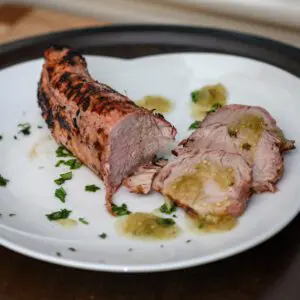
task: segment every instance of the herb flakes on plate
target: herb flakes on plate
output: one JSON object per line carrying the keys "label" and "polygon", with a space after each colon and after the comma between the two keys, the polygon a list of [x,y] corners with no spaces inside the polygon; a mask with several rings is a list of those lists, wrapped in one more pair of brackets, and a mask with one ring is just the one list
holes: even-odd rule
{"label": "herb flakes on plate", "polygon": [[55,197],[58,198],[61,202],[65,203],[65,199],[67,194],[63,187],[62,187],[58,189],[56,189],[55,193]]}
{"label": "herb flakes on plate", "polygon": [[55,221],[63,219],[67,219],[72,212],[71,210],[64,209],[60,209],[62,210],[58,211],[48,214],[46,214],[46,217],[51,221]]}
{"label": "herb flakes on plate", "polygon": [[6,187],[9,182],[9,180],[5,178],[1,175],[0,176],[0,186],[5,187]]}
{"label": "herb flakes on plate", "polygon": [[132,212],[130,211],[129,211],[127,206],[124,202],[121,206],[118,206],[114,204],[112,204],[112,211],[114,215],[119,216],[123,216],[128,215]]}
{"label": "herb flakes on plate", "polygon": [[73,157],[73,155],[69,150],[62,146],[59,146],[56,151],[56,156],[59,157]]}
{"label": "herb flakes on plate", "polygon": [[17,125],[19,126],[17,127],[22,128],[19,131],[19,133],[22,133],[24,135],[30,135],[31,131],[30,132],[31,128],[31,125],[28,123],[22,123]]}
{"label": "herb flakes on plate", "polygon": [[200,126],[201,121],[195,120],[197,121],[195,121],[190,125],[188,129],[191,130],[193,130],[199,128]]}
{"label": "herb flakes on plate", "polygon": [[95,192],[101,189],[100,188],[100,187],[97,186],[93,184],[94,185],[86,185],[85,187],[85,191],[91,192]]}
{"label": "herb flakes on plate", "polygon": [[80,223],[81,222],[83,224],[87,225],[90,223],[83,218],[81,217],[78,219]]}

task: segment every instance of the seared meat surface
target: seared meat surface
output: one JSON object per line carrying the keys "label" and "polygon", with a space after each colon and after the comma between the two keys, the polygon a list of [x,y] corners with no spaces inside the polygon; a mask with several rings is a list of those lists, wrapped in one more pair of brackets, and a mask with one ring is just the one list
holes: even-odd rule
{"label": "seared meat surface", "polygon": [[153,188],[167,197],[186,210],[192,215],[200,217],[213,216],[215,217],[228,215],[233,216],[240,216],[244,211],[251,192],[252,178],[252,170],[243,158],[238,154],[227,153],[221,150],[212,151],[208,150],[184,154],[181,155],[173,161],[169,163],[159,171],[153,182]]}
{"label": "seared meat surface", "polygon": [[86,60],[78,53],[66,48],[52,47],[44,52],[45,62],[43,67],[38,89],[38,102],[45,120],[55,140],[69,150],[86,165],[104,180],[106,188],[106,200],[107,208],[111,213],[111,205],[112,197],[124,179],[135,171],[139,166],[152,160],[157,152],[168,146],[169,142],[174,140],[176,129],[160,115],[139,107],[127,97],[120,94],[108,86],[93,80],[87,70]]}
{"label": "seared meat surface", "polygon": [[253,187],[256,192],[276,191],[276,183],[282,176],[284,168],[282,152],[295,148],[294,141],[287,140],[284,136],[281,130],[277,127],[276,122],[267,111],[262,108],[240,105],[228,105],[207,116],[201,124],[200,128],[194,131],[190,137],[180,143],[178,147],[174,150],[174,154],[179,155],[199,149],[223,150],[230,153],[237,153],[243,156],[253,169]]}

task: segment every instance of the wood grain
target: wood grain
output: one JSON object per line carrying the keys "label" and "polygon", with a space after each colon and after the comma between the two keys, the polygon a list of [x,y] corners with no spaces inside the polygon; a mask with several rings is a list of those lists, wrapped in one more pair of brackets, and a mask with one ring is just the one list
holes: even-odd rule
{"label": "wood grain", "polygon": [[0,300],[6,300],[99,300],[107,299],[112,300],[159,300],[164,299],[179,300],[186,299],[227,300],[299,300],[300,290],[299,280],[300,272],[300,241],[298,237],[300,223],[299,216],[289,227],[272,239],[256,248],[234,257],[218,262],[190,269],[162,273],[140,274],[120,274],[82,271],[49,264],[19,255],[0,247],[0,256],[6,259],[1,259],[0,278]]}
{"label": "wood grain", "polygon": [[92,18],[73,15],[52,10],[20,5],[0,5],[0,43],[3,43],[26,37],[56,31],[74,28],[80,28],[92,26],[103,25],[104,23]]}

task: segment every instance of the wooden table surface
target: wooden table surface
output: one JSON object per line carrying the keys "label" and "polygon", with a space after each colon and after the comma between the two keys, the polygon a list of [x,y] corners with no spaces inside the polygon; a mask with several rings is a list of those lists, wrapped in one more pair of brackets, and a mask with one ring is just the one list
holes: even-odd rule
{"label": "wooden table surface", "polygon": [[[254,249],[222,261],[190,269],[162,273],[142,274],[120,274],[84,271],[53,265],[22,256],[0,246],[0,300],[46,300],[61,299],[67,300],[112,299],[141,299],[146,300],[155,299],[177,299],[234,300],[300,300],[300,241],[299,236],[300,216],[284,230],[275,237]],[[4,42],[30,35],[67,28],[88,26],[101,24],[101,22],[88,18],[82,18],[46,10],[27,7],[0,6],[0,41]]]}
{"label": "wooden table surface", "polygon": [[104,23],[92,18],[77,16],[52,10],[39,8],[31,6],[11,5],[0,5],[0,43],[3,43],[26,37],[50,32],[74,28],[78,28],[103,25]]}

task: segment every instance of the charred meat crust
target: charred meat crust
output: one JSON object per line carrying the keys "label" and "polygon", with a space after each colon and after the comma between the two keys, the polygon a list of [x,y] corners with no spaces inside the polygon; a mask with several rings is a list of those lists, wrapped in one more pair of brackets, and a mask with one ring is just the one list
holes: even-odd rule
{"label": "charred meat crust", "polygon": [[[38,87],[37,99],[44,118],[55,140],[66,147],[86,165],[104,180],[106,187],[106,207],[112,213],[111,205],[112,197],[123,181],[116,175],[117,181],[111,174],[112,166],[110,160],[111,155],[115,150],[110,146],[112,134],[117,135],[120,130],[118,124],[124,124],[125,120],[134,120],[138,118],[142,120],[151,120],[148,130],[156,132],[153,138],[174,139],[177,130],[161,116],[157,116],[146,109],[138,107],[133,101],[106,85],[93,80],[87,70],[87,63],[80,53],[63,47],[52,46],[44,52],[45,61]],[[130,161],[128,166],[122,166],[122,176],[128,176],[127,172],[133,172],[139,163],[146,163],[152,153],[145,152],[137,154],[136,161]],[[149,137],[145,131],[145,140]],[[127,159],[131,158],[127,153]],[[114,141],[119,139],[114,137]],[[125,156],[123,160],[127,161]]]}

